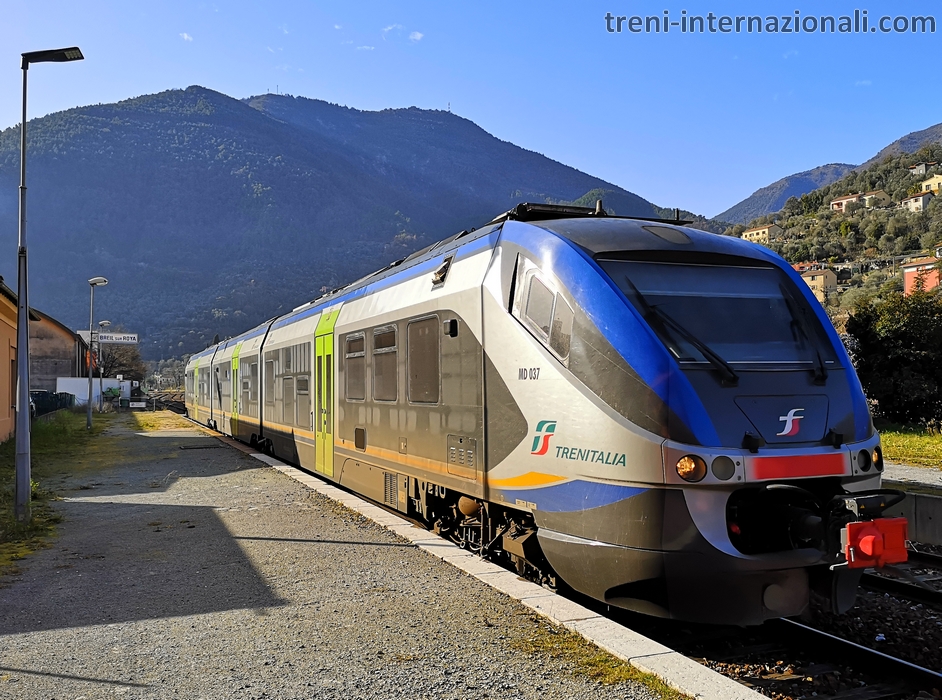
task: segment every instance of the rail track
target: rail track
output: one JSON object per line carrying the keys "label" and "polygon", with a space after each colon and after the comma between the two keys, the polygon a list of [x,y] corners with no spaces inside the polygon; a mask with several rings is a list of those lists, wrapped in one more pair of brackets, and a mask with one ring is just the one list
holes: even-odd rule
{"label": "rail track", "polygon": [[926,552],[910,551],[907,564],[897,567],[898,572],[903,578],[892,577],[893,571],[884,574],[868,573],[862,577],[861,584],[869,589],[897,596],[942,610],[942,556]]}
{"label": "rail track", "polygon": [[184,394],[182,391],[176,392],[165,392],[152,392],[147,396],[151,399],[154,400],[158,408],[170,410],[181,415],[186,413]]}

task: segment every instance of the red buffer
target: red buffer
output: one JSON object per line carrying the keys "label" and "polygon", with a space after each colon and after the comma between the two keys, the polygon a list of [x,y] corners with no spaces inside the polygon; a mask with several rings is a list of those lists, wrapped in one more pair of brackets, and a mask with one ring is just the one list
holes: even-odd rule
{"label": "red buffer", "polygon": [[880,518],[869,521],[849,522],[842,532],[842,542],[848,568],[879,568],[885,565],[907,562],[906,543],[908,539],[908,523],[906,518]]}

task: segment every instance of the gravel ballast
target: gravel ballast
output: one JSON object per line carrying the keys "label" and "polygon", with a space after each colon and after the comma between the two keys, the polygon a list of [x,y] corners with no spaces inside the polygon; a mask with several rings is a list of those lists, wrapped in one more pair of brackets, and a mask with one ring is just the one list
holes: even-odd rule
{"label": "gravel ballast", "polygon": [[[109,429],[118,465],[51,484],[65,498],[55,506],[65,518],[51,547],[22,562],[20,575],[0,579],[0,698],[382,698],[653,698],[652,690],[634,680],[605,685],[584,674],[580,653],[554,654],[554,637],[569,634],[541,620],[528,608],[423,551],[393,533],[211,437],[175,430],[136,435],[122,418]],[[598,651],[582,641],[586,658]]]}

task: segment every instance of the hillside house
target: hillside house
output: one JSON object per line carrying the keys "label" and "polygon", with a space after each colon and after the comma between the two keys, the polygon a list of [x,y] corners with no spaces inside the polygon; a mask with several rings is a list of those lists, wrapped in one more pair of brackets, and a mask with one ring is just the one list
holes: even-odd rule
{"label": "hillside house", "polygon": [[926,191],[905,199],[900,202],[900,207],[914,213],[918,213],[924,211],[928,205],[929,201],[935,196],[932,191]]}
{"label": "hillside house", "polygon": [[865,206],[868,208],[880,207],[889,205],[892,201],[888,194],[883,189],[864,193],[861,198]]}
{"label": "hillside house", "polygon": [[742,239],[762,245],[768,245],[770,241],[778,237],[783,233],[783,229],[776,224],[772,224],[748,229],[742,233]]}
{"label": "hillside house", "polygon": [[824,263],[816,261],[812,261],[808,262],[803,262],[792,264],[792,268],[798,272],[803,273],[810,270],[823,270],[827,268],[827,263]]}
{"label": "hillside house", "polygon": [[852,203],[857,203],[861,201],[862,195],[861,193],[856,193],[837,198],[830,202],[830,209],[833,211],[838,211],[843,213],[848,205]]}
{"label": "hillside house", "polygon": [[937,166],[938,162],[921,162],[913,165],[908,168],[913,175],[920,176],[926,175],[927,171]]}
{"label": "hillside house", "polygon": [[826,269],[821,270],[810,270],[802,273],[801,277],[811,289],[815,297],[823,304],[829,295],[835,292],[837,287],[837,276],[832,270]]}
{"label": "hillside house", "polygon": [[925,192],[931,191],[938,196],[940,188],[942,188],[942,174],[938,174],[920,183],[920,191]]}
{"label": "hillside house", "polygon": [[942,259],[935,257],[924,257],[901,265],[904,283],[904,295],[910,295],[921,281],[922,289],[927,291],[940,286],[940,272],[939,268],[942,263]]}
{"label": "hillside house", "polygon": [[33,308],[33,312],[38,319],[30,324],[30,390],[45,390],[56,393],[56,377],[78,377],[87,376],[85,368],[86,360],[87,344],[81,337],[55,319]]}

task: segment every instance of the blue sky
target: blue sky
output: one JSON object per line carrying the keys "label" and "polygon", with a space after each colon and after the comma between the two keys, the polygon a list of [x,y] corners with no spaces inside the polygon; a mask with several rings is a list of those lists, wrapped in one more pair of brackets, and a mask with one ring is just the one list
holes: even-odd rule
{"label": "blue sky", "polygon": [[314,2],[298,0],[133,3],[108,0],[81,2],[5,0],[0,36],[0,129],[19,123],[22,51],[80,45],[87,59],[81,63],[37,65],[30,69],[29,118],[84,104],[105,102],[197,84],[240,98],[276,90],[364,109],[412,106],[453,110],[497,136],[617,184],[663,206],[679,206],[712,216],[782,176],[830,162],[861,163],[897,137],[942,121],[942,94],[936,80],[942,9],[936,11],[937,34],[680,34],[607,33],[604,15],[692,15],[843,15],[866,9],[870,17],[931,14],[934,4],[910,2],[686,2],[422,2]]}

